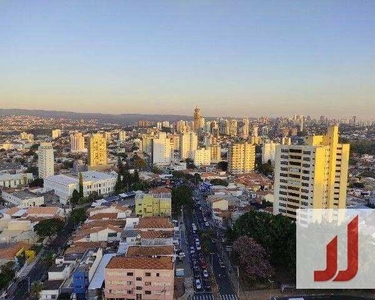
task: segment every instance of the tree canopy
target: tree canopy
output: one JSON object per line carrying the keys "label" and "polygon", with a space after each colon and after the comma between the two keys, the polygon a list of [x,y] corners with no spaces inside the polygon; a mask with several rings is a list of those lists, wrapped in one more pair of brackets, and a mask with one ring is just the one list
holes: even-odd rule
{"label": "tree canopy", "polygon": [[44,180],[42,178],[38,178],[34,180],[29,184],[29,187],[43,187],[44,183]]}
{"label": "tree canopy", "polygon": [[180,215],[182,206],[188,207],[186,208],[192,207],[192,194],[191,189],[187,186],[183,185],[172,189],[172,213],[177,216]]}
{"label": "tree canopy", "polygon": [[72,194],[72,198],[71,196],[70,202],[73,204],[77,204],[79,199],[80,199],[80,195],[78,191],[75,188]]}
{"label": "tree canopy", "polygon": [[86,210],[83,208],[79,208],[72,210],[72,212],[70,214],[69,221],[74,222],[72,223],[77,224],[85,221],[87,217],[86,214]]}
{"label": "tree canopy", "polygon": [[235,224],[232,230],[228,232],[228,238],[234,241],[242,236],[247,236],[253,239],[263,247],[270,256],[270,262],[274,268],[283,268],[290,272],[293,277],[295,273],[296,251],[296,224],[286,217],[281,215],[273,215],[268,213],[256,211],[250,211],[239,218]]}
{"label": "tree canopy", "polygon": [[213,179],[209,182],[213,185],[229,186],[227,185],[229,184],[228,181],[221,179]]}
{"label": "tree canopy", "polygon": [[217,168],[225,172],[227,171],[228,167],[228,162],[224,161],[221,161],[217,164]]}
{"label": "tree canopy", "polygon": [[274,270],[270,263],[268,254],[264,248],[258,243],[254,239],[247,236],[240,236],[233,244],[233,248],[232,257],[239,266],[241,270],[241,278],[251,282],[260,282],[266,280],[274,275]]}
{"label": "tree canopy", "polygon": [[34,226],[34,231],[42,238],[55,235],[56,234],[63,229],[65,223],[61,220],[56,218],[51,218],[53,219],[48,219],[40,221],[39,223]]}
{"label": "tree canopy", "polygon": [[14,278],[15,277],[14,262],[8,262],[0,267],[0,290],[7,288],[7,287]]}

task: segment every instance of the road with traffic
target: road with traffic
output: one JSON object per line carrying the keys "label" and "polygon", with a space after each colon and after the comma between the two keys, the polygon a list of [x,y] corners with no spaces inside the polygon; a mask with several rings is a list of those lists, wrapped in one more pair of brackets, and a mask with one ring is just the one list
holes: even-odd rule
{"label": "road with traffic", "polygon": [[[220,252],[216,244],[216,236],[208,240],[206,244],[208,255],[204,255],[202,251],[202,242],[200,239],[199,234],[212,229],[212,221],[208,212],[208,206],[206,200],[198,188],[193,191],[194,207],[193,213],[185,213],[185,223],[188,233],[189,254],[192,262],[191,264],[193,272],[195,292],[194,299],[201,300],[208,300],[215,299],[211,291],[211,283],[214,283],[218,288],[220,299],[225,300],[234,300],[238,299],[233,289],[227,273],[227,269],[220,254]],[[204,282],[200,287],[200,283]]]}

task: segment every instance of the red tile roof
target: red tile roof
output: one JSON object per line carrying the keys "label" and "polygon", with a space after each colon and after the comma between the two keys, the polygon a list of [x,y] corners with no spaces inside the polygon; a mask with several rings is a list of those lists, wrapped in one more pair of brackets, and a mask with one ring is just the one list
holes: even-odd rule
{"label": "red tile roof", "polygon": [[164,238],[172,238],[174,234],[172,231],[141,231],[140,234],[141,238],[143,239],[147,239]]}
{"label": "red tile roof", "polygon": [[156,217],[145,217],[147,218],[142,218],[139,220],[139,224],[134,227],[135,229],[139,229],[156,228],[173,228],[173,225],[169,219],[170,218]]}
{"label": "red tile roof", "polygon": [[22,248],[25,250],[31,249],[30,248],[31,246],[32,245],[24,242],[18,242],[16,243],[2,244],[5,246],[1,248],[0,249],[0,259],[13,260],[16,255]]}
{"label": "red tile roof", "polygon": [[127,257],[137,257],[158,256],[162,256],[173,255],[174,251],[174,247],[172,246],[157,246],[153,247],[149,246],[130,246],[128,249],[127,253]]}
{"label": "red tile roof", "polygon": [[172,258],[170,257],[151,258],[145,257],[136,257],[138,258],[130,257],[113,257],[107,265],[106,269],[131,269],[129,270],[135,269],[158,270],[173,270],[173,265]]}

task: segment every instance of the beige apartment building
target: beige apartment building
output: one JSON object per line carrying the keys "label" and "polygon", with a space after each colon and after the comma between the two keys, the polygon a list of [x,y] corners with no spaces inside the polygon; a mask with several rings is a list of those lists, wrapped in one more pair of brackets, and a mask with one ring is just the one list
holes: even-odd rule
{"label": "beige apartment building", "polygon": [[89,137],[88,146],[88,163],[89,167],[106,166],[107,164],[107,142],[106,137],[101,134],[97,133],[99,134],[94,134]]}
{"label": "beige apartment building", "polygon": [[305,145],[281,145],[277,147],[276,153],[275,172],[274,195],[275,200],[274,205],[274,214],[283,214],[293,219],[296,219],[296,210],[300,208],[323,209],[342,208],[346,208],[346,200],[349,154],[349,144],[339,144],[338,126],[329,126],[326,135],[305,137]]}
{"label": "beige apartment building", "polygon": [[110,299],[123,300],[128,299],[143,300],[172,300],[174,293],[174,265],[172,261],[172,257],[122,257],[113,257],[105,268],[105,298]]}
{"label": "beige apartment building", "polygon": [[239,174],[248,173],[254,170],[255,164],[255,146],[248,143],[235,143],[230,145],[228,151],[228,171],[233,174]]}

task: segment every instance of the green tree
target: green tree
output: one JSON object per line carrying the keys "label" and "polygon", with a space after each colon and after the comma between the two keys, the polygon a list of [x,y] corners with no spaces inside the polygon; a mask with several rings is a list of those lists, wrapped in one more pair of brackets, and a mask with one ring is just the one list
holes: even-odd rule
{"label": "green tree", "polygon": [[118,172],[121,176],[123,174],[124,168],[121,157],[119,155],[118,158]]}
{"label": "green tree", "polygon": [[77,208],[79,209],[75,209],[70,213],[69,220],[69,221],[75,224],[77,224],[83,222],[87,219],[86,212],[87,211],[83,208]]}
{"label": "green tree", "polygon": [[225,172],[227,171],[228,167],[228,162],[224,161],[221,161],[217,164],[217,168]]}
{"label": "green tree", "polygon": [[134,172],[132,178],[132,182],[135,183],[139,182],[140,180],[139,174],[138,170],[134,170]]}
{"label": "green tree", "polygon": [[33,282],[30,288],[30,294],[32,298],[33,299],[39,299],[40,293],[41,292],[43,288],[43,284],[39,281],[34,281],[36,282]]}
{"label": "green tree", "polygon": [[133,164],[134,168],[141,170],[145,169],[147,166],[147,165],[146,161],[137,155],[136,154],[133,158]]}
{"label": "green tree", "polygon": [[30,183],[29,182],[29,187],[43,187],[44,183],[44,180],[42,178],[38,178],[34,180]]}
{"label": "green tree", "polygon": [[151,168],[151,172],[157,174],[163,174],[163,171],[159,168],[156,166],[152,166]]}
{"label": "green tree", "polygon": [[228,233],[227,237],[235,240],[242,236],[247,236],[253,239],[263,247],[270,256],[270,261],[274,268],[281,268],[289,271],[292,276],[295,276],[296,248],[296,228],[295,223],[288,218],[282,215],[274,215],[263,212],[255,211],[250,211],[239,218],[235,224],[232,231]]}
{"label": "green tree", "polygon": [[259,172],[265,175],[266,176],[272,176],[274,172],[274,169],[272,165],[271,161],[267,161],[269,162],[263,164],[259,164],[257,167],[258,172]]}
{"label": "green tree", "polygon": [[194,179],[193,179],[195,184],[197,184],[202,181],[201,177],[199,173],[195,173],[194,175]]}
{"label": "green tree", "polygon": [[81,172],[79,174],[79,197],[82,198],[84,194],[83,191],[83,176]]}
{"label": "green tree", "polygon": [[132,177],[128,170],[124,170],[123,173],[122,183],[125,190],[128,192],[131,186],[132,182]]}
{"label": "green tree", "polygon": [[50,236],[52,236],[56,234],[63,229],[65,223],[61,220],[56,218],[51,218],[53,219],[48,219],[40,221],[39,223],[34,226],[34,230],[38,235],[39,237],[44,238]]}
{"label": "green tree", "polygon": [[80,199],[80,195],[78,191],[75,189],[74,188],[70,202],[73,204],[77,204],[79,199]]}
{"label": "green tree", "polygon": [[227,185],[229,185],[228,181],[221,179],[213,179],[209,182],[213,185],[229,186]]}
{"label": "green tree", "polygon": [[118,194],[122,192],[123,190],[123,183],[121,178],[121,174],[119,173],[118,172],[117,179],[115,186],[115,193]]}
{"label": "green tree", "polygon": [[15,276],[14,263],[13,261],[5,264],[0,267],[0,290],[2,290],[8,287],[8,286],[14,278]]}
{"label": "green tree", "polygon": [[150,188],[150,184],[149,186],[148,182],[140,180],[141,181],[136,182],[132,184],[132,190],[138,190],[145,191],[149,189]]}
{"label": "green tree", "polygon": [[193,204],[192,201],[192,194],[191,189],[187,186],[183,185],[172,189],[172,213],[176,216],[180,215],[182,206],[186,207],[187,208],[191,208]]}

